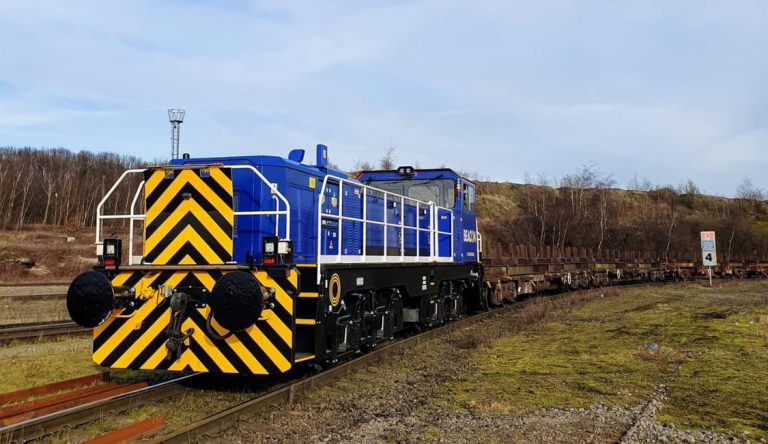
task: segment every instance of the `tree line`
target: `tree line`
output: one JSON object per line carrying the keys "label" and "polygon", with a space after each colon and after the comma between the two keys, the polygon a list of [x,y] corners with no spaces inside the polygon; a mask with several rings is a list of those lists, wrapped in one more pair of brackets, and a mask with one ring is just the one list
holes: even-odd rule
{"label": "tree line", "polygon": [[[694,182],[689,180],[678,186],[653,186],[647,181],[632,181],[627,189],[618,189],[610,175],[603,174],[593,165],[587,165],[557,181],[542,176],[536,181],[526,179],[527,184],[481,183],[479,189],[481,230],[488,241],[508,247],[514,245],[532,245],[540,252],[549,247],[554,249],[581,248],[599,252],[607,250],[624,250],[644,252],[662,260],[675,260],[677,256],[694,257],[699,248],[699,231],[717,231],[717,248],[721,258],[768,258],[768,204],[765,200],[765,192],[756,187],[746,178],[737,190],[736,199],[703,195]],[[507,196],[500,209],[499,196]]]}
{"label": "tree line", "polygon": [[[765,191],[754,186],[748,178],[743,181],[733,199],[706,195],[690,180],[678,186],[652,186],[649,181],[633,179],[626,190],[617,188],[612,177],[599,171],[595,165],[587,165],[557,180],[541,176],[536,179],[526,178],[525,184],[497,183],[477,180],[480,228],[486,241],[508,247],[512,245],[531,245],[544,252],[546,248],[585,248],[593,250],[628,250],[652,252],[659,258],[671,258],[674,252],[698,250],[698,231],[716,230],[718,238],[718,250],[722,256],[768,257],[768,204]],[[123,170],[147,165],[141,158],[110,153],[73,152],[63,148],[44,149],[0,147],[0,228],[4,230],[19,229],[28,224],[50,224],[80,228],[94,226],[96,206]],[[107,202],[106,213],[127,214],[140,178],[133,176],[126,186],[119,187]],[[389,145],[378,162],[358,161],[353,169],[395,169],[395,146]],[[464,171],[465,176],[475,180],[483,178]]]}
{"label": "tree line", "polygon": [[[74,152],[63,148],[47,149],[0,147],[0,226],[3,230],[18,229],[28,224],[66,225],[75,228],[94,226],[96,206],[120,174],[127,169],[140,166],[145,163],[139,158],[108,153]],[[120,186],[109,201],[109,211],[117,213],[127,210],[138,183],[135,178],[132,190]]]}

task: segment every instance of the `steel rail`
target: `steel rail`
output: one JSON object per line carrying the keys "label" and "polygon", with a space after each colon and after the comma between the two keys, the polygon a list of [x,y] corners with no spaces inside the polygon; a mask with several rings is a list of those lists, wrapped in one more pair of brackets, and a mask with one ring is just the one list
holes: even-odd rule
{"label": "steel rail", "polygon": [[[379,362],[393,354],[410,347],[493,317],[502,313],[521,308],[544,295],[531,295],[522,300],[507,304],[501,307],[467,317],[382,346],[356,358],[312,376],[278,387],[258,396],[164,435],[148,440],[151,444],[168,443],[187,443],[204,442],[211,436],[225,430],[242,418],[264,411],[271,407],[289,406],[296,396],[314,388],[324,386],[336,381],[340,377],[347,376],[353,372]],[[630,280],[609,283],[604,286],[565,291],[557,294],[547,295],[548,300],[558,299],[586,291],[598,291],[602,288],[615,287],[625,288],[652,285],[663,285],[675,282],[636,282]]]}
{"label": "steel rail", "polygon": [[55,301],[62,300],[66,299],[66,293],[41,293],[39,294],[26,294],[4,295],[0,295],[0,299],[6,299],[18,301]]}
{"label": "steel rail", "polygon": [[59,320],[42,321],[32,322],[22,322],[16,323],[0,324],[0,331],[6,329],[14,328],[19,327],[33,327],[51,325],[55,324],[72,323],[72,321],[68,319],[63,319]]}
{"label": "steel rail", "polygon": [[109,398],[74,407],[27,420],[0,428],[0,442],[23,442],[43,437],[63,428],[78,426],[112,413],[119,413],[145,404],[150,401],[174,395],[184,390],[180,382],[190,380],[200,374],[191,374],[153,385]]}
{"label": "steel rail", "polygon": [[51,282],[33,282],[11,283],[5,282],[0,284],[0,288],[15,287],[34,287],[38,286],[42,287],[59,286],[67,286],[72,282],[68,281],[55,281]]}
{"label": "steel rail", "polygon": [[83,444],[101,444],[128,443],[139,441],[142,437],[149,435],[163,427],[167,421],[165,415],[157,415],[144,420],[136,421],[126,426],[110,432],[95,437],[84,442]]}
{"label": "steel rail", "polygon": [[81,327],[70,321],[50,321],[34,324],[27,324],[18,326],[14,325],[7,325],[0,328],[0,343],[6,343],[15,340],[24,340],[65,336],[79,335],[87,333],[92,329]]}
{"label": "steel rail", "polygon": [[106,374],[101,372],[78,377],[37,386],[30,387],[0,394],[0,405],[4,405],[16,401],[34,396],[58,392],[64,390],[77,388],[87,386],[92,384],[106,381]]}

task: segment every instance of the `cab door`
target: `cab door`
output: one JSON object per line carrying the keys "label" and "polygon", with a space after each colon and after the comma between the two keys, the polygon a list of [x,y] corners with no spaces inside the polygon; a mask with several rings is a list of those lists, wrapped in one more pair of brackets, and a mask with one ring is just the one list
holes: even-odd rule
{"label": "cab door", "polygon": [[461,229],[459,241],[461,244],[462,257],[457,257],[456,260],[466,262],[474,262],[478,260],[477,241],[476,193],[475,184],[462,179],[461,194],[461,210],[460,225]]}

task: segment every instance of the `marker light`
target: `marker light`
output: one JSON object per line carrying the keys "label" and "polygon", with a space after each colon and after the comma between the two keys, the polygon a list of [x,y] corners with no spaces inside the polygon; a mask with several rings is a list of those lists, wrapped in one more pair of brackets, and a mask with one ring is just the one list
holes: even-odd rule
{"label": "marker light", "polygon": [[411,177],[415,176],[415,172],[413,167],[411,166],[399,166],[397,170],[397,174],[402,177]]}

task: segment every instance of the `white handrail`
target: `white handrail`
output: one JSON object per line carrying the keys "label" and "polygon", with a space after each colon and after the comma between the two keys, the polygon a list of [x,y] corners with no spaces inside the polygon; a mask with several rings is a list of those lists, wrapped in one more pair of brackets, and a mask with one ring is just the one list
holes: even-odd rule
{"label": "white handrail", "polygon": [[130,207],[129,234],[129,254],[128,261],[129,265],[133,265],[133,249],[135,210],[135,206],[137,202],[145,183],[143,179],[138,186]]}
{"label": "white handrail", "polygon": [[477,217],[475,223],[476,242],[477,246],[476,255],[476,260],[479,261],[481,260],[481,256],[483,251],[482,238],[481,234],[479,231],[477,221]]}
{"label": "white handrail", "polygon": [[[383,240],[383,251],[380,257],[382,262],[404,262],[412,257],[405,255],[405,229],[416,231],[416,250],[415,259],[423,258],[431,262],[442,259],[453,260],[453,224],[454,220],[452,211],[447,208],[438,206],[433,202],[424,202],[417,199],[397,194],[358,182],[330,175],[326,175],[323,179],[318,200],[317,237],[317,259],[318,271],[317,278],[319,284],[321,275],[319,269],[322,263],[327,263],[322,257],[335,256],[335,262],[339,263],[351,256],[357,256],[364,261],[369,260],[367,248],[367,232],[368,224],[380,225],[384,227]],[[343,255],[343,221],[362,222],[362,250],[360,255]],[[362,188],[362,218],[343,215],[344,186]],[[337,252],[333,254],[322,254],[322,244],[323,220],[335,220],[339,223],[336,228],[338,245]],[[383,221],[369,220],[367,201],[370,190],[383,194]],[[338,184],[339,203],[337,214],[324,213],[325,196],[329,181]],[[400,228],[400,238],[399,242],[400,254],[395,257],[388,255],[388,227]],[[391,198],[395,198],[394,202],[400,201],[400,223],[392,223],[388,221],[387,207]],[[415,224],[406,226],[404,218],[406,202],[411,202],[415,204],[416,212]],[[450,235],[450,255],[446,257],[440,256],[438,241],[441,234]],[[429,256],[422,256],[420,249],[420,232],[429,232],[430,246]],[[438,226],[438,210],[445,210],[449,216],[450,231],[441,231]],[[420,211],[425,205],[429,212],[429,228],[422,228],[420,221]]]}
{"label": "white handrail", "polygon": [[[363,232],[362,237],[362,256],[365,260],[367,253],[367,224],[364,217],[364,219],[362,223],[362,228]],[[363,201],[362,206],[362,212],[363,216],[367,215],[367,188],[363,188],[362,197]],[[318,250],[318,254],[320,253]]]}
{"label": "white handrail", "polygon": [[[95,232],[97,251],[101,244],[102,224],[104,220],[129,219],[129,253],[128,264],[133,265],[133,256],[134,220],[146,220],[146,214],[136,214],[135,208],[146,181],[141,181],[132,201],[129,214],[102,214],[103,206],[126,177],[131,174],[144,173],[148,169],[131,169],[124,171],[98,204],[96,210],[96,223]],[[221,168],[240,169],[247,169],[254,173],[265,184],[269,187],[276,209],[272,210],[252,211],[233,211],[233,216],[275,216],[275,222],[276,235],[279,236],[280,222],[280,216],[285,215],[285,239],[290,239],[290,204],[283,194],[278,191],[276,184],[270,182],[261,172],[251,165],[225,165]],[[172,165],[173,169],[198,167],[203,168],[211,165]],[[285,205],[285,210],[280,210],[280,201]]]}
{"label": "white handrail", "polygon": [[[400,243],[400,254],[401,258],[404,257],[405,250],[404,221],[404,199],[401,195],[400,202]],[[418,218],[416,222],[418,225]],[[418,252],[417,255],[418,257]]]}
{"label": "white handrail", "polygon": [[[280,214],[276,214],[275,217],[275,236],[279,236],[280,218]],[[278,207],[279,209],[279,200],[277,196],[276,195],[272,195],[272,200],[274,201],[276,210]]]}
{"label": "white handrail", "polygon": [[[101,225],[101,219],[106,218],[101,215],[102,207],[121,182],[130,174],[139,173],[143,173],[147,169],[129,169],[124,172],[113,185],[110,189],[102,199],[97,206],[96,211],[96,225],[95,229],[96,243],[97,247],[100,243]],[[125,218],[126,216],[124,215],[118,218]],[[107,217],[110,218],[116,218],[118,217]],[[126,217],[131,217],[129,215]]]}
{"label": "white handrail", "polygon": [[[437,242],[437,235],[434,229],[430,233],[431,240],[430,241],[430,258],[435,256],[439,253]],[[436,222],[437,220],[434,207],[430,202],[430,228],[436,228],[437,226]]]}
{"label": "white handrail", "polygon": [[[388,228],[387,224],[388,220],[387,219],[388,215],[387,213],[388,197],[388,193],[384,190],[383,201],[383,220],[384,224],[383,231],[383,260],[385,263],[387,258],[388,252],[388,232],[387,228]],[[363,215],[365,220],[365,215]]]}
{"label": "white handrail", "polygon": [[285,235],[284,239],[290,240],[290,226],[291,222],[290,211],[290,204],[283,194],[278,191],[277,184],[271,182],[256,168],[251,165],[227,165],[223,168],[238,169],[247,169],[255,173],[263,183],[269,186],[273,196],[275,196],[285,204],[285,210],[280,210],[278,204],[275,211],[242,211],[234,212],[234,216],[251,216],[272,215],[276,215],[276,231],[279,237],[279,215],[286,215],[286,222]]}

